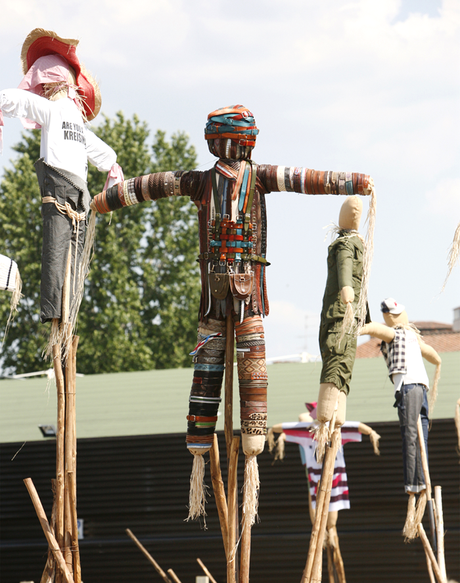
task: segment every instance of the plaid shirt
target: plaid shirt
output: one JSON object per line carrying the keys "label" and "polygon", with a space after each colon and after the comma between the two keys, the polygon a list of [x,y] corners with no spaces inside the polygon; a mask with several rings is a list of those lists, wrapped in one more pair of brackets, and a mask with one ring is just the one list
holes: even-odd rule
{"label": "plaid shirt", "polygon": [[395,337],[390,343],[382,342],[381,345],[381,351],[385,359],[388,369],[390,378],[393,383],[392,374],[399,373],[407,374],[406,353],[406,338],[404,329],[395,329]]}

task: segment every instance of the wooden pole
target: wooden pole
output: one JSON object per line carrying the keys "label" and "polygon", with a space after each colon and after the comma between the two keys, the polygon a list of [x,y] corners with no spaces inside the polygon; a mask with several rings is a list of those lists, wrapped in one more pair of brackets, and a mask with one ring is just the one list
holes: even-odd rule
{"label": "wooden pole", "polygon": [[197,557],[197,561],[199,565],[200,565],[204,572],[208,577],[210,579],[211,583],[217,583],[216,581],[211,574],[202,561],[198,558]]}
{"label": "wooden pole", "polygon": [[78,524],[76,506],[76,489],[75,481],[72,475],[68,472],[66,486],[70,500],[71,518],[71,547],[73,562],[73,570],[75,583],[81,583],[81,571],[79,547],[78,536]]}
{"label": "wooden pole", "polygon": [[418,530],[420,538],[424,547],[425,552],[428,558],[429,559],[438,583],[445,583],[442,577],[441,572],[437,563],[435,556],[431,547],[429,541],[422,524],[420,522],[418,525]]}
{"label": "wooden pole", "polygon": [[[246,520],[245,515],[243,511],[241,542],[240,562],[239,583],[249,583],[250,560],[251,546],[251,525]],[[244,490],[243,509],[245,506],[246,488]],[[247,456],[244,463],[247,464]]]}
{"label": "wooden pole", "polygon": [[233,437],[233,383],[234,351],[234,328],[232,316],[228,314],[226,321],[226,339],[225,362],[225,411],[224,430],[226,442],[227,454],[227,468],[229,463]]}
{"label": "wooden pole", "polygon": [[[322,552],[322,547],[329,509],[329,504],[335,460],[341,437],[340,428],[333,431],[331,443],[326,445],[326,452],[324,457],[321,480],[319,486],[319,493],[316,504],[315,521],[313,525],[306,565],[302,576],[301,583],[309,583],[314,580],[312,575],[318,576],[318,567],[321,568]],[[315,567],[316,572],[312,571]]]}
{"label": "wooden pole", "polygon": [[339,542],[339,538],[336,531],[336,527],[334,527],[336,544],[333,550],[333,558],[334,564],[337,574],[339,583],[346,583],[345,571],[343,561],[341,554]]}
{"label": "wooden pole", "polygon": [[434,550],[436,551],[437,544],[436,539],[436,523],[435,514],[433,506],[431,481],[429,471],[423,431],[420,414],[417,423],[418,438],[421,456],[422,467],[425,479],[426,486],[427,506],[429,515],[431,535]]}
{"label": "wooden pole", "polygon": [[236,583],[236,563],[237,559],[236,546],[236,530],[238,519],[237,481],[237,470],[239,449],[240,437],[236,436],[232,441],[229,460],[228,483],[228,492],[227,496],[228,502],[228,542],[227,565],[227,583]]}
{"label": "wooden pole", "polygon": [[219,449],[217,433],[214,433],[213,444],[210,453],[211,476],[214,494],[218,513],[222,536],[225,553],[226,557],[228,554],[228,511],[224,485],[221,473]]}
{"label": "wooden pole", "polygon": [[62,573],[66,583],[74,583],[72,576],[69,571],[56,539],[52,532],[42,505],[31,478],[25,478],[24,482],[30,496],[36,512],[50,548],[54,554],[57,563]]}
{"label": "wooden pole", "polygon": [[52,347],[53,355],[53,361],[57,391],[57,421],[56,444],[56,494],[55,498],[56,508],[56,539],[61,549],[64,545],[64,492],[65,470],[65,394],[64,379],[62,371],[61,358],[61,347],[59,344]]}
{"label": "wooden pole", "polygon": [[135,543],[144,554],[152,565],[153,565],[156,570],[166,583],[172,583],[166,574],[159,565],[148,552],[145,548],[135,536],[130,529],[126,529],[126,532],[128,535]]}
{"label": "wooden pole", "polygon": [[442,494],[442,490],[441,486],[435,486],[434,490],[435,494],[436,517],[437,533],[437,559],[440,570],[442,576],[444,581],[447,580],[445,560],[444,549],[444,524],[443,517]]}
{"label": "wooden pole", "polygon": [[169,574],[174,583],[181,583],[180,579],[177,576],[173,570],[174,569],[168,569],[167,573]]}
{"label": "wooden pole", "polygon": [[426,560],[428,572],[430,580],[430,583],[436,583],[431,562],[427,554],[426,556]]}
{"label": "wooden pole", "polygon": [[[53,553],[49,547],[48,549],[48,555],[44,570],[41,578],[40,583],[53,583],[55,579],[55,561]],[[56,480],[51,480],[53,496],[53,503],[50,524],[50,529],[55,537],[56,519]]]}
{"label": "wooden pole", "polygon": [[330,544],[328,543],[326,548],[327,550],[327,563],[328,569],[329,583],[335,583],[334,565],[333,554],[333,550]]}

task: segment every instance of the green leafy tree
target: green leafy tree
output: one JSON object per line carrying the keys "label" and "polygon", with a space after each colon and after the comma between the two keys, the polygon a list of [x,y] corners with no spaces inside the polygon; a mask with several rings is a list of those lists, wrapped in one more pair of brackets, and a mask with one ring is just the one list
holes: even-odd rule
{"label": "green leafy tree", "polygon": [[[78,319],[79,348],[78,353],[78,370],[86,374],[184,366],[190,365],[189,353],[195,342],[199,295],[199,276],[196,260],[198,252],[198,230],[194,206],[187,198],[174,197],[147,204],[136,205],[97,219],[95,250]],[[8,372],[27,372],[43,368],[42,350],[49,332],[49,326],[39,323],[39,293],[42,229],[40,214],[40,196],[32,161],[39,156],[39,132],[26,132],[15,149],[20,155],[11,170],[7,169],[0,187],[0,252],[15,259],[21,271],[24,297],[4,345],[2,366]],[[196,165],[196,153],[185,134],[178,132],[167,141],[164,132],[158,131],[154,138],[151,155],[148,144],[149,132],[147,125],[135,116],[128,120],[119,112],[114,120],[107,118],[94,131],[116,151],[126,178],[156,171],[193,169]],[[92,195],[102,191],[105,176],[90,165],[87,184]],[[4,300],[0,307],[0,321],[6,322],[8,306]]]}

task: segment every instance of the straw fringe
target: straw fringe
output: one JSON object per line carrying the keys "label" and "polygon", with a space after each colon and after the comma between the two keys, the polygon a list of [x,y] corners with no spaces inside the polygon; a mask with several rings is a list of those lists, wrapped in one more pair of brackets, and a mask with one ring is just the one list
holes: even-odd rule
{"label": "straw fringe", "polygon": [[376,216],[377,200],[375,189],[372,181],[368,213],[365,221],[368,225],[365,241],[363,259],[363,271],[360,296],[357,308],[357,324],[355,332],[357,336],[359,331],[365,323],[367,311],[367,303],[370,274],[374,251],[374,236]]}
{"label": "straw fringe", "polygon": [[414,539],[417,535],[417,530],[415,526],[415,512],[416,502],[414,493],[409,493],[408,507],[407,512],[406,520],[403,529],[402,533],[405,538],[405,542],[409,542]]}
{"label": "straw fringe", "polygon": [[445,279],[441,292],[443,292],[446,286],[448,280],[453,269],[457,262],[460,255],[460,222],[454,234],[452,245],[448,255],[448,272]]}
{"label": "straw fringe", "polygon": [[410,493],[409,495],[408,512],[405,524],[403,530],[403,535],[407,544],[419,536],[418,530],[418,526],[422,521],[425,512],[427,500],[426,489],[420,493],[417,503],[415,505],[415,493]]}
{"label": "straw fringe", "polygon": [[314,438],[317,443],[315,452],[317,461],[320,462],[322,461],[325,453],[326,445],[329,439],[329,429],[328,425],[324,422],[320,422],[314,429]]}
{"label": "straw fringe", "polygon": [[457,433],[457,452],[460,456],[460,400],[459,398],[456,405],[455,418],[455,422]]}
{"label": "straw fringe", "polygon": [[256,521],[258,517],[258,510],[260,483],[257,459],[257,455],[248,455],[246,459],[244,474],[243,499],[242,518],[242,525],[244,529],[247,525],[250,528]]}
{"label": "straw fringe", "polygon": [[206,503],[207,487],[204,481],[205,471],[205,464],[203,455],[194,454],[193,459],[192,473],[190,479],[189,504],[189,512],[186,521],[193,520],[202,516],[204,519],[204,528],[206,528],[206,521],[204,517],[206,516],[205,503]]}
{"label": "straw fringe", "polygon": [[270,428],[267,433],[267,441],[270,453],[273,453],[274,457],[274,461],[280,460],[284,460],[285,450],[285,434],[281,433],[277,441],[275,439],[275,434],[272,428]]}
{"label": "straw fringe", "polygon": [[17,311],[20,300],[23,296],[22,295],[22,282],[19,271],[18,269],[16,272],[15,284],[15,288],[12,293],[10,301],[10,310],[3,337],[2,344],[2,349],[6,339],[8,331],[14,318],[14,316]]}
{"label": "straw fringe", "polygon": [[435,373],[433,381],[432,386],[429,391],[428,396],[429,414],[430,419],[432,416],[437,397],[438,391],[438,385],[440,378],[441,370],[441,366],[439,363],[436,367]]}

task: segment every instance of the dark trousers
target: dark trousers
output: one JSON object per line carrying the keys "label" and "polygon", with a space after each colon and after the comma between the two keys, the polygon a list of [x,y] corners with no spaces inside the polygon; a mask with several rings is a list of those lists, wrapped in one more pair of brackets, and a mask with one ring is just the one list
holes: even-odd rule
{"label": "dark trousers", "polygon": [[402,386],[400,393],[400,399],[397,405],[402,439],[402,444],[405,488],[406,492],[420,492],[426,488],[421,459],[420,447],[418,438],[417,423],[419,416],[421,417],[425,446],[428,460],[428,451],[427,447],[428,437],[428,427],[429,423],[428,412],[427,390],[425,386],[420,384],[409,384]]}

